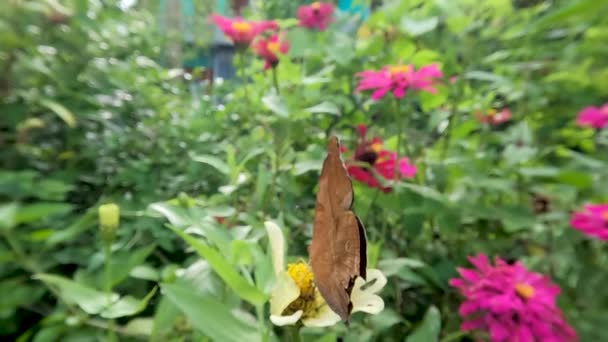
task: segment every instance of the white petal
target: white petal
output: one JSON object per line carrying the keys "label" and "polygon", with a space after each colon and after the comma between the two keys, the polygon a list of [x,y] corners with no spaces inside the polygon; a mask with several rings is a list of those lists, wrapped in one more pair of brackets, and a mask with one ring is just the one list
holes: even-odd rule
{"label": "white petal", "polygon": [[284,266],[285,243],[283,234],[280,228],[274,222],[270,221],[266,221],[264,224],[268,235],[270,244],[272,261],[274,270],[276,275],[277,275],[283,270]]}
{"label": "white petal", "polygon": [[319,308],[314,317],[307,317],[302,320],[304,326],[313,327],[324,327],[333,326],[341,320],[339,316],[334,312],[330,309],[328,305],[325,304]]}
{"label": "white petal", "polygon": [[379,292],[387,283],[387,279],[381,271],[377,269],[367,269],[366,272],[366,282],[369,282],[375,279],[376,280],[374,284],[365,289],[366,292],[375,293]]}
{"label": "white petal", "polygon": [[[387,282],[386,277],[379,270],[373,269],[367,269],[367,281],[365,281],[360,277],[356,278],[351,296],[351,300],[353,307],[352,312],[359,312],[357,311],[366,312],[372,314],[376,314],[380,312],[384,309],[384,303],[381,297],[375,294],[383,288]],[[376,280],[373,284],[363,290],[360,288],[374,279]]]}
{"label": "white petal", "polygon": [[300,290],[296,283],[289,275],[289,274],[283,271],[278,274],[276,281],[275,286],[271,294],[270,303],[270,313],[273,315],[279,315],[294,301],[298,298],[300,294]]}
{"label": "white petal", "polygon": [[271,322],[275,325],[280,326],[295,324],[301,317],[303,313],[303,310],[299,310],[294,313],[294,314],[287,316],[275,315],[271,315],[270,318]]}

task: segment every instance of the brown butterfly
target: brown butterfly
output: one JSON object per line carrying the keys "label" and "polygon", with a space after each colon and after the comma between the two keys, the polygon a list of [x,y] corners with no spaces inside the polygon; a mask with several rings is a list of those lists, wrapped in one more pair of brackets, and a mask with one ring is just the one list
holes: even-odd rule
{"label": "brown butterfly", "polygon": [[353,191],[352,184],[340,155],[340,146],[337,138],[332,136],[328,141],[327,150],[327,156],[324,162],[319,180],[313,228],[312,241],[309,247],[309,255],[316,286],[331,309],[339,315],[343,321],[347,322],[352,306],[350,296],[354,282],[357,276],[366,277],[366,240],[364,227],[359,219],[351,209],[353,201]]}

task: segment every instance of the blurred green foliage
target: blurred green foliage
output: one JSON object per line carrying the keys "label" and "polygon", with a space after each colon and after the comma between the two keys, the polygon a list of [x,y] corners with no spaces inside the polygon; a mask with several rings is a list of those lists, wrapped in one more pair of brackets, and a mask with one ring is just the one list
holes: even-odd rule
{"label": "blurred green foliage", "polygon": [[[531,268],[548,275],[563,288],[559,305],[583,341],[608,341],[608,289],[608,255],[606,245],[583,236],[568,226],[569,214],[586,202],[608,202],[608,134],[574,126],[574,116],[584,106],[608,103],[608,25],[606,1],[411,0],[387,1],[375,10],[358,34],[347,30],[344,17],[323,33],[289,28],[290,58],[282,58],[276,70],[278,90],[270,72],[261,72],[263,62],[246,53],[238,66],[241,79],[218,82],[201,92],[189,86],[197,71],[190,74],[160,65],[167,42],[149,5],[124,11],[110,1],[1,0],[0,6],[0,336],[12,341],[83,341],[107,339],[169,341],[211,340],[230,341],[287,339],[287,331],[270,325],[266,303],[273,281],[263,220],[274,219],[287,233],[291,261],[305,256],[311,230],[316,182],[328,134],[338,134],[351,149],[357,137],[352,127],[361,122],[396,150],[399,120],[407,116],[406,141],[419,175],[386,194],[355,183],[355,210],[367,225],[370,264],[381,269],[390,279],[382,294],[387,308],[377,316],[354,316],[348,329],[341,324],[329,329],[302,329],[305,340],[343,340],[471,341],[459,330],[458,295],[446,284],[468,255],[481,252],[523,262]],[[366,94],[354,93],[356,72],[401,62],[421,65],[438,61],[445,76],[437,95],[408,96],[397,113],[391,101],[370,102]],[[97,223],[97,206],[110,201],[121,205],[121,223],[114,241],[105,247]],[[474,112],[508,107],[514,119],[499,127],[486,127],[477,122]],[[256,9],[254,15],[268,19],[295,15],[295,8],[272,1]],[[532,205],[542,199],[543,211]]]}

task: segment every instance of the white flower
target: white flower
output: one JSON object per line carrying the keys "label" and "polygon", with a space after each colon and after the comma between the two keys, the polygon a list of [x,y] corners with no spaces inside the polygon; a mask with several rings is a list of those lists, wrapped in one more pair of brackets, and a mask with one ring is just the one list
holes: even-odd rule
{"label": "white flower", "polygon": [[[285,241],[281,230],[274,222],[266,221],[265,226],[269,237],[274,271],[276,276],[276,283],[270,298],[270,319],[273,324],[280,326],[294,324],[301,320],[304,326],[319,327],[324,327],[333,325],[340,321],[340,317],[331,310],[315,287],[312,271],[306,262],[290,263],[285,271],[284,259],[285,251]],[[377,314],[383,310],[384,304],[382,298],[375,294],[381,290],[387,282],[386,278],[378,269],[367,269],[367,281],[360,277],[356,278],[351,295],[351,301],[353,306],[352,313],[360,311],[372,314]]]}

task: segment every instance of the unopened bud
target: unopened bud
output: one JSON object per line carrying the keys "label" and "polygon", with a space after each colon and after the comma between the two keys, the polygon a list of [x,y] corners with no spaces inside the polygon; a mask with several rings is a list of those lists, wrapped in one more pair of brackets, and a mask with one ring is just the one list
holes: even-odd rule
{"label": "unopened bud", "polygon": [[98,208],[99,222],[102,238],[105,243],[111,243],[115,236],[116,231],[119,225],[120,217],[120,210],[119,206],[113,203],[112,203],[102,205]]}

